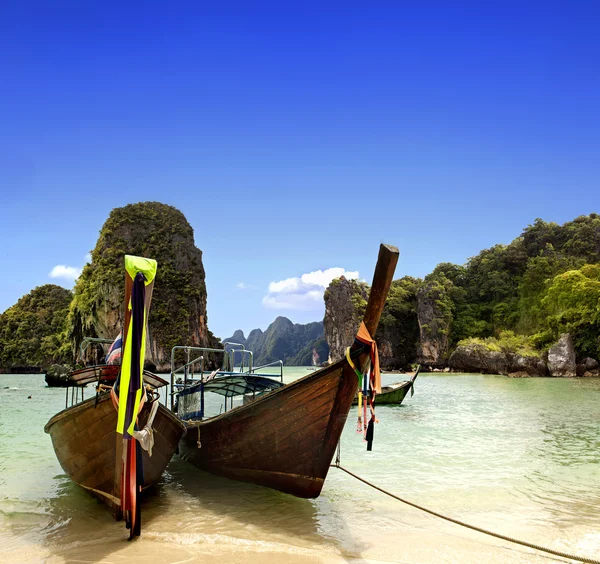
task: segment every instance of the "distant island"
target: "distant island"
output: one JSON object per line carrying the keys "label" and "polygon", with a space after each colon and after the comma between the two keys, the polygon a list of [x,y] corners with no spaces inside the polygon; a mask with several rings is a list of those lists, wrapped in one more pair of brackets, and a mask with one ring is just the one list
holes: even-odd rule
{"label": "distant island", "polygon": [[[423,279],[406,276],[393,282],[377,335],[382,365],[387,370],[407,370],[418,361],[427,370],[446,370],[499,373],[515,376],[599,376],[600,344],[600,217],[594,213],[560,225],[538,219],[509,244],[485,249],[462,265],[442,263]],[[289,365],[311,365],[317,356],[320,362],[338,360],[351,343],[368,299],[369,287],[363,282],[341,278],[332,281],[325,293],[325,319],[301,325],[279,316],[264,332],[255,328],[246,338],[240,330],[221,342],[208,328],[207,296],[201,250],[195,244],[193,230],[181,211],[159,202],[143,202],[114,209],[100,230],[98,241],[72,292],[51,284],[37,287],[0,315],[0,372],[44,372],[57,365],[66,368],[76,365],[78,348],[83,336],[113,338],[119,333],[123,312],[123,255],[127,253],[155,257],[161,266],[157,275],[149,324],[148,359],[160,370],[168,370],[170,348],[179,343],[220,348],[223,341],[239,342],[254,352],[254,365],[264,364],[280,359]],[[83,362],[98,362],[103,351],[91,348]]]}
{"label": "distant island", "polygon": [[313,363],[313,353],[319,363],[327,361],[329,354],[329,348],[324,334],[323,321],[304,324],[295,324],[285,317],[280,316],[275,319],[264,332],[259,329],[252,330],[246,339],[242,330],[236,330],[231,337],[222,339],[222,343],[231,342],[242,344],[249,350],[253,351],[253,362],[255,366],[267,364],[280,359],[287,365],[308,366]]}

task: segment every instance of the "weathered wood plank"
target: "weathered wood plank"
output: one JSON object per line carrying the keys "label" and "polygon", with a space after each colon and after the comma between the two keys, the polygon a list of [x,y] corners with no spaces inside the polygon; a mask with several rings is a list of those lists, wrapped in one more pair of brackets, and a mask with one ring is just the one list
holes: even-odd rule
{"label": "weathered wood plank", "polygon": [[[64,471],[78,484],[118,497],[120,489],[120,473],[119,468],[121,460],[120,449],[121,437],[116,434],[117,415],[108,394],[103,394],[95,407],[95,397],[61,412],[49,421],[45,429],[50,435],[57,457]],[[144,451],[142,456],[144,469],[145,487],[155,483],[160,477],[171,458],[184,431],[184,426],[163,406],[159,406],[153,426],[155,441],[152,458]],[[149,413],[150,407],[146,405],[139,419],[145,423]],[[101,496],[96,496],[104,501],[114,510],[114,504]]]}

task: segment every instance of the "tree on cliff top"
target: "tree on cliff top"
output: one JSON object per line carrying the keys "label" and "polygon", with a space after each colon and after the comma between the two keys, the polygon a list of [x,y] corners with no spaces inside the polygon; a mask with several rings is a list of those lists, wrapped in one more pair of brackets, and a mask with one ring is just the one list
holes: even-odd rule
{"label": "tree on cliff top", "polygon": [[498,245],[484,250],[470,259],[463,268],[445,263],[438,265],[432,274],[441,273],[451,280],[458,291],[453,295],[454,315],[450,339],[451,346],[468,337],[481,337],[498,336],[502,331],[509,330],[531,335],[545,326],[545,315],[541,303],[547,288],[555,276],[572,269],[577,269],[588,263],[600,263],[600,216],[593,213],[588,216],[581,216],[562,225],[537,219],[523,231],[521,235],[507,245]]}
{"label": "tree on cliff top", "polygon": [[533,338],[539,346],[547,346],[556,341],[561,334],[567,332],[572,336],[575,347],[580,356],[588,356],[596,358],[600,357],[600,264],[586,265],[579,269],[565,272],[554,277],[548,287],[541,301],[541,307],[544,319],[544,329]]}
{"label": "tree on cliff top", "polygon": [[202,251],[195,246],[193,229],[180,211],[168,205],[156,202],[141,202],[112,210],[101,230],[99,238],[91,254],[93,260],[85,266],[75,288],[75,293],[69,316],[70,337],[75,352],[83,336],[115,337],[122,325],[124,305],[124,254],[130,254],[156,259],[158,267],[149,319],[150,355],[156,364],[167,362],[172,346],[179,344],[210,346],[215,344],[215,340],[208,330],[206,320],[206,298],[205,273],[202,262]]}
{"label": "tree on cliff top", "polygon": [[36,366],[45,367],[54,363],[60,363],[64,361],[62,348],[65,337],[65,321],[73,295],[70,291],[54,284],[48,284],[35,288],[0,315],[0,366],[7,368],[14,366]]}

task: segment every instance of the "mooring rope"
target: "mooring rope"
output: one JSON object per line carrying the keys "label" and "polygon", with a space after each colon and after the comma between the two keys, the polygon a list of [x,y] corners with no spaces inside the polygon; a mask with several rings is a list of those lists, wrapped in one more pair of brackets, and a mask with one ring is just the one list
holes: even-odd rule
{"label": "mooring rope", "polygon": [[589,564],[600,564],[600,560],[593,559],[588,557],[575,555],[541,546],[504,535],[473,525],[464,522],[437,512],[402,498],[380,487],[353,473],[339,464],[339,450],[336,463],[330,466],[340,469],[356,479],[373,488],[403,503],[432,515],[453,523],[496,538],[536,550],[544,552],[567,559],[575,560]]}

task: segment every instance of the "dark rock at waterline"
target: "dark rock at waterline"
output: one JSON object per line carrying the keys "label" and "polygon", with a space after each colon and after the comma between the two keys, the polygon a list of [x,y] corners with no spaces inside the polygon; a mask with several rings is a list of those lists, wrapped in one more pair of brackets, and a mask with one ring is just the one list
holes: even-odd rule
{"label": "dark rock at waterline", "polygon": [[584,359],[581,363],[577,365],[577,376],[586,377],[600,377],[600,365],[597,360],[588,357]]}
{"label": "dark rock at waterline", "polygon": [[488,350],[485,346],[479,344],[459,345],[449,358],[449,367],[456,371],[511,375],[519,374],[518,377],[528,376],[544,376],[548,374],[545,362],[539,356],[525,356],[508,352]]}
{"label": "dark rock at waterline", "polygon": [[45,381],[49,387],[67,387],[69,382],[68,373],[70,372],[70,368],[65,365],[61,365],[55,364],[50,366],[46,370]]}
{"label": "dark rock at waterline", "polygon": [[43,372],[42,366],[33,366],[13,365],[15,366],[0,367],[0,374],[38,374]]}
{"label": "dark rock at waterline", "polygon": [[577,375],[576,362],[576,357],[573,342],[571,336],[566,333],[561,335],[558,341],[548,350],[547,357],[547,363],[550,376],[557,377],[574,377]]}
{"label": "dark rock at waterline", "polygon": [[587,370],[589,371],[598,369],[600,365],[598,361],[589,357],[584,359],[582,363],[586,369]]}
{"label": "dark rock at waterline", "polygon": [[518,372],[513,372],[508,374],[507,376],[511,378],[526,378],[530,377],[530,374],[524,371],[520,371]]}

